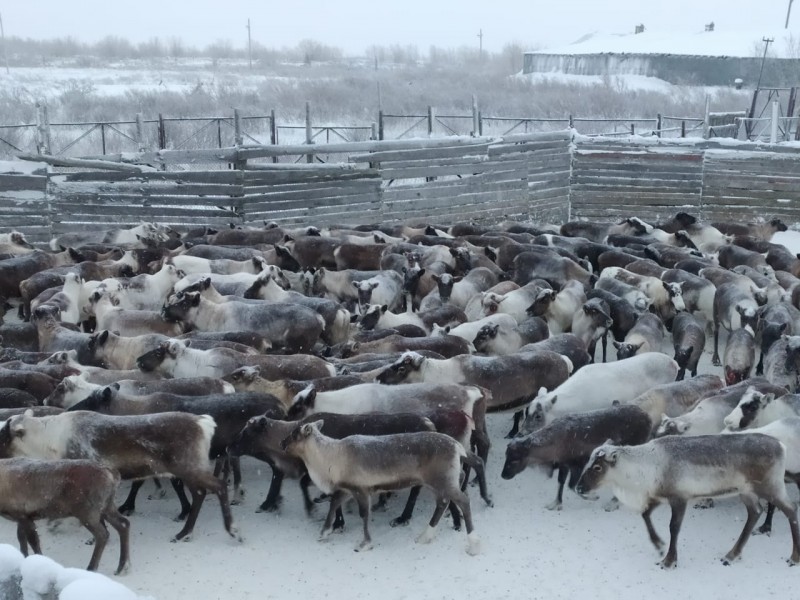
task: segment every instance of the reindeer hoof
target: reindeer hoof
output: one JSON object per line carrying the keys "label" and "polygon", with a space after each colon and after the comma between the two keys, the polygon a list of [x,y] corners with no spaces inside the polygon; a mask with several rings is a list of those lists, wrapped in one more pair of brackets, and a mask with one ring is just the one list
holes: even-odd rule
{"label": "reindeer hoof", "polygon": [[427,544],[431,542],[434,538],[435,532],[434,528],[429,526],[417,537],[416,542],[422,544]]}
{"label": "reindeer hoof", "polygon": [[668,561],[665,559],[658,563],[657,563],[663,571],[664,570],[668,570],[675,569],[677,565],[676,561]]}
{"label": "reindeer hoof", "polygon": [[562,503],[557,501],[555,501],[545,506],[547,507],[544,507],[548,510],[553,511],[561,511],[563,507],[562,508]]}
{"label": "reindeer hoof", "polygon": [[719,356],[715,356],[712,358],[712,362],[713,366],[721,366],[721,362]]}
{"label": "reindeer hoof", "polygon": [[619,501],[615,498],[614,498],[608,502],[604,507],[604,511],[607,512],[613,512],[619,509]]}
{"label": "reindeer hoof", "polygon": [[481,545],[479,537],[473,532],[468,535],[468,545],[466,551],[471,556],[475,556],[480,554],[481,549]]}
{"label": "reindeer hoof", "polygon": [[353,549],[355,552],[368,551],[373,549],[373,546],[371,542],[364,541]]}
{"label": "reindeer hoof", "polygon": [[392,527],[403,526],[407,526],[409,523],[410,519],[403,517],[399,517],[395,518],[390,521],[390,526]]}
{"label": "reindeer hoof", "polygon": [[752,533],[754,535],[762,535],[771,536],[771,527],[763,526],[762,524],[762,526],[755,529]]}
{"label": "reindeer hoof", "polygon": [[800,562],[800,557],[794,558],[796,557],[792,557],[786,561],[789,567],[797,566]]}

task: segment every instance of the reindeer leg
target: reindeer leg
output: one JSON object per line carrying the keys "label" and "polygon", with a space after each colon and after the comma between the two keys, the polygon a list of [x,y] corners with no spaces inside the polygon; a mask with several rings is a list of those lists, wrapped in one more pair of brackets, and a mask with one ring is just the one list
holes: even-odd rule
{"label": "reindeer leg", "polygon": [[677,561],[677,545],[678,537],[687,506],[687,502],[682,499],[675,499],[670,502],[672,513],[669,526],[670,532],[670,541],[668,550],[666,555],[660,564],[663,569],[674,568]]}
{"label": "reindeer leg", "polygon": [[747,510],[747,518],[742,531],[734,546],[725,556],[722,560],[722,564],[727,566],[739,557],[757,522],[760,511],[758,503],[758,497],[750,494],[742,494],[740,496]]}

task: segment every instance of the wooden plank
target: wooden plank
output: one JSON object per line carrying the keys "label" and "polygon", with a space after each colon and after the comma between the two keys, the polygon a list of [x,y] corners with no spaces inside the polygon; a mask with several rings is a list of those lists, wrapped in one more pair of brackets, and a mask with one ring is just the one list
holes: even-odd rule
{"label": "wooden plank", "polygon": [[708,199],[721,198],[748,198],[757,201],[767,201],[779,199],[792,200],[796,200],[800,199],[800,194],[766,190],[746,190],[731,188],[722,189],[704,188],[703,193],[703,197]]}
{"label": "wooden plank", "polygon": [[205,171],[161,171],[142,173],[133,175],[129,173],[90,171],[55,175],[50,179],[70,182],[87,182],[91,181],[120,182],[170,182],[179,183],[242,184],[244,171],[230,170],[207,170]]}
{"label": "wooden plank", "polygon": [[573,133],[571,129],[564,129],[559,131],[545,132],[512,133],[504,135],[501,139],[503,143],[513,143],[531,141],[563,141],[571,142],[573,138]]}
{"label": "wooden plank", "polygon": [[101,206],[106,205],[110,206],[121,205],[144,206],[158,205],[190,207],[195,206],[238,205],[242,203],[242,197],[217,196],[193,197],[186,197],[178,196],[174,197],[160,196],[149,197],[131,194],[126,195],[106,193],[102,194],[94,193],[72,193],[66,194],[56,193],[51,196],[53,202],[82,203],[89,205]]}
{"label": "wooden plank", "polygon": [[177,185],[173,184],[155,185],[144,183],[130,183],[126,182],[111,184],[107,183],[89,184],[61,184],[56,186],[57,193],[67,195],[75,193],[80,194],[87,193],[150,196],[164,195],[169,196],[242,196],[244,192],[244,187],[237,185],[191,184]]}
{"label": "wooden plank", "polygon": [[47,179],[45,176],[9,174],[0,174],[0,192],[17,191],[25,191],[30,190],[44,192],[46,187]]}
{"label": "wooden plank", "polygon": [[490,143],[485,143],[466,146],[446,146],[442,147],[379,151],[365,154],[355,154],[348,157],[348,161],[352,163],[385,163],[393,161],[436,160],[445,158],[456,157],[464,158],[466,157],[485,156],[489,149]]}
{"label": "wooden plank", "polygon": [[375,169],[360,169],[351,171],[335,172],[326,171],[312,172],[305,170],[292,171],[285,170],[272,172],[266,171],[246,172],[244,179],[245,187],[299,183],[311,184],[329,182],[366,180],[380,179],[380,172]]}
{"label": "wooden plank", "polygon": [[663,196],[634,195],[621,193],[609,193],[601,196],[595,195],[583,195],[577,194],[573,191],[570,195],[570,200],[573,206],[591,205],[598,206],[613,206],[621,204],[634,204],[640,206],[654,205],[659,206],[671,205],[671,206],[694,205],[700,205],[700,196],[693,197],[677,195],[671,197]]}
{"label": "wooden plank", "polygon": [[523,142],[525,143],[495,145],[490,147],[488,151],[489,156],[511,153],[521,153],[550,152],[554,153],[561,152],[565,154],[569,154],[569,143],[560,142]]}
{"label": "wooden plank", "polygon": [[433,197],[456,196],[467,193],[478,193],[484,191],[488,193],[496,192],[505,193],[511,192],[517,190],[527,193],[527,184],[523,181],[498,184],[498,183],[488,186],[483,186],[479,184],[471,185],[449,186],[440,186],[429,188],[421,186],[417,188],[389,188],[383,192],[382,197],[384,202],[392,202],[402,200],[426,197]]}
{"label": "wooden plank", "polygon": [[471,193],[469,194],[462,194],[456,197],[423,198],[411,200],[384,203],[384,214],[412,211],[419,215],[419,211],[424,210],[426,214],[434,209],[445,208],[456,210],[461,206],[479,204],[484,204],[488,207],[510,207],[517,206],[523,209],[527,204],[527,197],[524,193],[519,195],[491,193]]}
{"label": "wooden plank", "polygon": [[356,190],[361,191],[375,189],[379,189],[382,182],[378,179],[372,180],[340,181],[330,181],[323,183],[301,183],[278,185],[254,186],[246,188],[246,196],[254,196],[268,194],[275,194],[297,192],[312,192],[318,190]]}
{"label": "wooden plank", "polygon": [[377,196],[367,195],[357,195],[337,198],[322,198],[314,200],[300,199],[293,201],[276,201],[254,203],[245,205],[243,209],[246,213],[270,210],[301,208],[311,208],[322,210],[326,207],[331,206],[353,206],[367,204],[380,204]]}
{"label": "wooden plank", "polygon": [[223,209],[209,210],[179,211],[146,207],[121,207],[117,210],[103,209],[99,207],[88,207],[80,208],[76,205],[60,205],[53,209],[59,212],[51,216],[51,220],[63,221],[81,216],[101,219],[107,217],[112,218],[127,217],[142,220],[168,218],[209,218],[236,217],[238,213]]}
{"label": "wooden plank", "polygon": [[335,198],[366,195],[378,198],[380,193],[379,188],[376,187],[372,188],[348,188],[344,189],[334,188],[323,188],[311,190],[285,191],[256,194],[245,196],[245,200],[244,204],[253,204],[261,202],[284,201],[309,199],[309,201],[320,200]]}
{"label": "wooden plank", "polygon": [[792,180],[759,179],[755,177],[740,177],[732,176],[728,178],[718,178],[713,176],[705,178],[703,187],[706,189],[756,191],[770,191],[789,194],[800,195],[800,179]]}
{"label": "wooden plank", "polygon": [[[455,165],[447,165],[443,166],[431,165],[396,169],[390,168],[386,168],[382,170],[382,176],[384,180],[397,179],[410,179],[428,177],[437,177],[451,175],[471,175],[489,172],[500,173],[496,165],[487,162],[485,163],[475,163]],[[513,173],[513,177],[517,176],[521,177],[525,177],[524,162],[513,168],[509,168],[506,172]]]}
{"label": "wooden plank", "polygon": [[574,183],[571,187],[573,192],[597,193],[600,194],[610,192],[619,192],[635,194],[649,194],[653,195],[666,194],[679,194],[700,195],[703,187],[699,184],[688,184],[678,185],[666,182],[662,185],[658,185],[658,182],[652,182],[652,185],[627,185],[619,184],[615,185],[611,184],[606,185],[582,183]]}

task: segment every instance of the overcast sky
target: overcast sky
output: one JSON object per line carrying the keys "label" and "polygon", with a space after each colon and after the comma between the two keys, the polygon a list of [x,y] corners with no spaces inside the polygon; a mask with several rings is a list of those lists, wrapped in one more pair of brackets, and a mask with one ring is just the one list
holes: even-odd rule
{"label": "overcast sky", "polygon": [[[293,46],[303,39],[312,39],[344,49],[349,54],[358,54],[370,45],[413,44],[424,50],[433,44],[442,47],[478,46],[478,31],[483,30],[484,48],[495,51],[514,41],[531,48],[568,43],[591,31],[614,33],[631,31],[640,22],[649,30],[702,31],[704,24],[714,20],[717,29],[747,31],[755,38],[782,30],[789,0],[458,0],[259,0],[137,0],[125,3],[112,0],[0,0],[0,9],[7,36],[42,38],[70,36],[93,42],[107,35],[123,36],[137,43],[153,37],[179,37],[189,44],[200,46],[225,38],[237,46],[246,44],[246,20],[251,18],[253,39],[266,46]],[[800,3],[794,7],[789,29],[800,35]]]}

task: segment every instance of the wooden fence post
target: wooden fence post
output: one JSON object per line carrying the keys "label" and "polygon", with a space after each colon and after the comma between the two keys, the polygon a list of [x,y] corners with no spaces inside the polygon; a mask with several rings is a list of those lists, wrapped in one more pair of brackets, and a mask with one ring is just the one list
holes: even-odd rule
{"label": "wooden fence post", "polygon": [[479,110],[478,115],[478,134],[479,136],[483,136],[483,122],[482,111]]}
{"label": "wooden fence post", "polygon": [[35,105],[36,110],[37,154],[51,154],[52,148],[49,119],[46,105],[38,102]]}
{"label": "wooden fence post", "polygon": [[48,150],[45,146],[45,140],[43,120],[41,105],[38,101],[35,105],[36,111],[36,146],[37,154],[49,154]]}
{"label": "wooden fence post", "polygon": [[371,131],[370,140],[378,140],[378,124],[374,122],[372,123],[371,124]]}
{"label": "wooden fence post", "polygon": [[686,122],[687,121],[683,120],[681,122],[681,132],[680,134],[681,138],[685,138],[686,136]]}
{"label": "wooden fence post", "polygon": [[705,100],[705,106],[703,128],[703,138],[708,139],[711,132],[710,127],[710,95],[706,95]]}
{"label": "wooden fence post", "polygon": [[144,135],[144,130],[143,117],[142,113],[136,113],[136,143],[138,152],[143,152],[147,150]]}
{"label": "wooden fence post", "polygon": [[53,148],[48,108],[46,104],[42,104],[42,111],[44,130],[44,139],[48,154],[53,153]]}
{"label": "wooden fence post", "polygon": [[659,112],[657,115],[656,124],[656,134],[659,139],[662,135],[662,116]]}
{"label": "wooden fence post", "polygon": [[240,110],[235,108],[234,111],[234,142],[236,146],[241,146],[243,143],[242,120]]}
{"label": "wooden fence post", "polygon": [[568,126],[570,129],[574,129],[574,119],[572,114],[570,114],[568,118]]}
{"label": "wooden fence post", "polygon": [[778,142],[779,121],[780,107],[777,100],[772,103],[771,127],[770,132],[770,143],[774,144]]}
{"label": "wooden fence post", "polygon": [[384,113],[382,109],[378,111],[378,140],[384,140],[385,131],[384,128]]}
{"label": "wooden fence post", "polygon": [[238,148],[243,145],[244,141],[243,137],[242,118],[239,109],[234,109],[234,142],[237,149],[237,160],[233,163],[233,168],[239,170],[243,170],[247,168],[247,160],[238,160]]}
{"label": "wooden fence post", "polygon": [[[306,136],[306,144],[312,144],[313,140],[311,120],[310,103],[306,101],[305,109],[306,107],[306,120],[305,124]],[[307,154],[306,159],[307,163],[314,163],[314,158],[313,154]]]}
{"label": "wooden fence post", "polygon": [[429,105],[427,109],[427,116],[428,136],[432,138],[434,126],[435,113],[435,109]]}
{"label": "wooden fence post", "polygon": [[635,124],[633,123],[631,123],[630,128],[630,135],[635,135]]}
{"label": "wooden fence post", "polygon": [[106,142],[105,123],[100,122],[101,136],[101,142],[102,154],[105,155],[106,153]]}
{"label": "wooden fence post", "polygon": [[159,113],[158,118],[158,143],[159,149],[166,149],[166,134],[165,123],[164,119],[163,114]]}
{"label": "wooden fence post", "polygon": [[[270,113],[270,141],[271,145],[278,145],[278,131],[276,121],[276,114],[273,108]],[[273,163],[277,163],[279,158],[275,155],[272,159]]]}
{"label": "wooden fence post", "polygon": [[472,130],[471,135],[474,137],[479,135],[479,115],[477,95],[473,93],[472,98]]}

